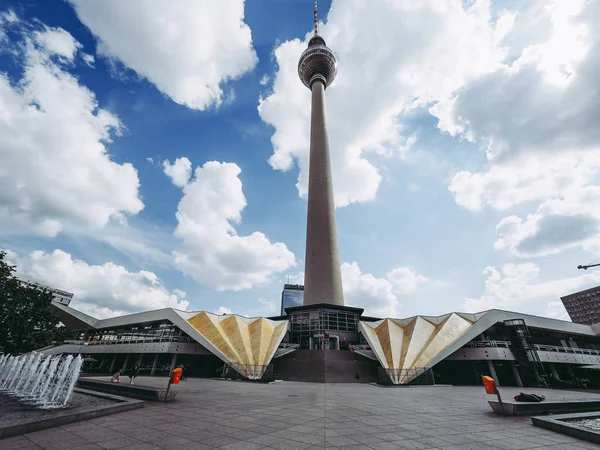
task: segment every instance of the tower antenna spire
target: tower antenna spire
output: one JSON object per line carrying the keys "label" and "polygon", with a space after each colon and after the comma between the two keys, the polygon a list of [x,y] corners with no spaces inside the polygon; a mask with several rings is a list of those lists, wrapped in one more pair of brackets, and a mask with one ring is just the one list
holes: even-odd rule
{"label": "tower antenna spire", "polygon": [[314,0],[314,35],[318,35],[318,9],[317,0]]}

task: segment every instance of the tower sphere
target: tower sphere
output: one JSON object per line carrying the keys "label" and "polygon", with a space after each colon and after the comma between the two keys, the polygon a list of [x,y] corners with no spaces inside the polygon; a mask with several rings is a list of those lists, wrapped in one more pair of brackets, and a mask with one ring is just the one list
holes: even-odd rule
{"label": "tower sphere", "polygon": [[298,73],[300,78],[304,85],[310,89],[313,82],[317,79],[321,79],[324,83],[326,88],[332,83],[337,73],[337,61],[331,50],[327,47],[323,38],[318,35],[314,35],[310,40],[307,48],[300,57],[298,68]]}

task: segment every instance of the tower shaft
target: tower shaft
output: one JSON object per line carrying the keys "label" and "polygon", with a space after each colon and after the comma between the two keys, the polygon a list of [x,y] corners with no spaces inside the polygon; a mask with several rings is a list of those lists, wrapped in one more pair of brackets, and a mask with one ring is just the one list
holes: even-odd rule
{"label": "tower shaft", "polygon": [[311,118],[309,175],[307,225],[305,270],[304,305],[325,303],[343,306],[344,304],[337,237],[330,155],[325,110],[325,86],[322,80],[318,79],[311,84],[312,101]]}

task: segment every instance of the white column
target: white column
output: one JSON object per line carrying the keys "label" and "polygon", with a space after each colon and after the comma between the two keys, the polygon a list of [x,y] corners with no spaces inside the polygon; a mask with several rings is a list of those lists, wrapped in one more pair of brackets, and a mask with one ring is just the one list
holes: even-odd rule
{"label": "white column", "polygon": [[175,369],[177,361],[177,354],[173,354],[172,361],[170,368],[171,373],[174,369]]}
{"label": "white column", "polygon": [[552,374],[555,378],[559,379],[559,376],[553,363],[551,362],[547,364],[549,365]]}
{"label": "white column", "polygon": [[157,353],[155,356],[155,357],[151,371],[150,375],[153,376],[155,375],[155,373],[158,363],[159,358],[159,354]]}
{"label": "white column", "polygon": [[515,379],[518,387],[523,387],[522,381],[516,365],[514,361],[510,361],[511,368],[512,368]]}
{"label": "white column", "polygon": [[487,360],[488,366],[491,376],[495,381],[497,386],[500,386],[499,380],[497,374],[492,360]]}

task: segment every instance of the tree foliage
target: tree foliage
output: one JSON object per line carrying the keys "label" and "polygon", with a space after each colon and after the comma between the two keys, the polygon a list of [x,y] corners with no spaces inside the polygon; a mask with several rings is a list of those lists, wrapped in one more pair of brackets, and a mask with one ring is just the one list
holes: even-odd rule
{"label": "tree foliage", "polygon": [[49,309],[52,299],[52,294],[45,290],[25,285],[13,275],[16,268],[5,261],[6,252],[0,251],[0,353],[19,354],[48,346],[64,332],[63,327],[58,327],[60,321]]}

